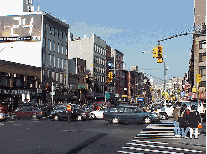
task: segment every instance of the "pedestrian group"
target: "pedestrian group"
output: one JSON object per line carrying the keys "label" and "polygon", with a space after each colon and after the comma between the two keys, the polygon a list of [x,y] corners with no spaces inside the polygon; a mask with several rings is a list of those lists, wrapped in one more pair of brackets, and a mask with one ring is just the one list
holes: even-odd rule
{"label": "pedestrian group", "polygon": [[194,138],[197,139],[198,139],[198,125],[201,125],[201,118],[199,112],[196,110],[195,105],[192,105],[191,107],[191,111],[188,109],[186,104],[183,104],[180,108],[180,106],[181,105],[177,104],[176,108],[175,108],[173,113],[174,121],[175,129],[174,127],[175,136],[178,137],[187,138],[187,136],[190,129],[190,133],[189,138],[192,139],[194,133]]}

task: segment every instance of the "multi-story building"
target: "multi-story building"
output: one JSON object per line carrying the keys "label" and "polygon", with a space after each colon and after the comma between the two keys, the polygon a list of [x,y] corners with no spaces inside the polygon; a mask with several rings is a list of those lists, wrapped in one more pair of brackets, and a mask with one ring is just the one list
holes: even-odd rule
{"label": "multi-story building", "polygon": [[102,98],[100,99],[104,99],[104,89],[106,81],[106,41],[103,40],[99,37],[94,34],[92,34],[92,37],[86,37],[85,35],[83,39],[72,37],[73,36],[69,33],[68,49],[69,53],[68,57],[71,58],[73,58],[78,57],[86,60],[86,69],[90,71],[89,72],[93,78],[93,88],[95,99]]}
{"label": "multi-story building", "polygon": [[111,49],[111,57],[113,57],[112,60],[113,60],[112,65],[113,63],[113,69],[115,70],[111,71],[114,73],[114,94],[115,94],[120,97],[122,96],[124,89],[124,82],[125,80],[123,74],[123,68],[124,60],[123,62],[124,55],[123,53],[116,49]]}
{"label": "multi-story building", "polygon": [[[78,100],[83,101],[85,101],[85,97],[86,83],[86,60],[78,58],[71,58],[73,59],[68,59],[68,63],[69,83],[68,81],[69,86],[71,89],[74,88],[78,90],[77,92],[79,97],[78,96]],[[73,80],[76,79],[78,79],[75,81],[77,81],[75,87],[74,84]],[[71,78],[72,78],[74,79],[70,79]],[[71,83],[69,82],[72,81]],[[77,75],[77,78],[76,77]]]}
{"label": "multi-story building", "polygon": [[[32,1],[28,0],[23,0],[23,10],[17,10],[18,14],[3,14],[1,11],[0,22],[0,51],[1,49],[0,56],[2,60],[4,60],[33,66],[37,67],[41,67],[41,75],[40,82],[42,83],[42,87],[44,90],[49,83],[50,87],[53,81],[56,87],[61,86],[67,86],[67,64],[68,36],[67,38],[69,26],[66,22],[59,19],[45,12],[35,11],[34,10],[32,5]],[[50,95],[48,95],[48,101],[52,100],[51,99]],[[4,6],[9,8],[11,6]]]}
{"label": "multi-story building", "polygon": [[[189,62],[188,82],[190,83],[191,87],[192,88],[197,86],[196,79],[196,74],[201,74],[201,81],[198,86],[199,87],[203,87],[204,90],[206,86],[206,23],[206,1],[204,0],[194,0],[194,31],[192,48],[191,53],[191,58]],[[201,92],[204,93],[201,95],[206,95],[206,91]],[[202,97],[202,99],[204,98],[206,97]]]}

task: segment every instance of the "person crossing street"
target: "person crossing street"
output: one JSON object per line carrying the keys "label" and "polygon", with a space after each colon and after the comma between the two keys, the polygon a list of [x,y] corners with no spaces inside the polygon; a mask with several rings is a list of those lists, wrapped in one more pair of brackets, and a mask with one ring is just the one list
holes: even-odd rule
{"label": "person crossing street", "polygon": [[191,110],[189,114],[189,118],[187,119],[189,119],[190,129],[190,138],[191,140],[194,132],[194,138],[197,139],[198,139],[198,125],[201,125],[201,118],[199,112],[196,110],[195,105],[192,105],[191,108]]}
{"label": "person crossing street", "polygon": [[189,125],[188,116],[190,111],[187,109],[187,105],[185,104],[183,104],[181,108],[179,120],[179,122],[181,130],[181,137],[183,138],[187,138],[187,136],[186,136],[189,130]]}
{"label": "person crossing street", "polygon": [[177,105],[173,112],[174,121],[175,129],[174,127],[174,132],[176,137],[180,137],[180,133],[179,118],[181,108],[180,107],[178,103]]}

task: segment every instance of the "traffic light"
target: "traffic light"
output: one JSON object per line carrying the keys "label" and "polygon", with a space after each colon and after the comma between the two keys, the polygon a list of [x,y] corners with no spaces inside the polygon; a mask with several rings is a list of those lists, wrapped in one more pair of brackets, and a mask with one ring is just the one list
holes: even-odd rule
{"label": "traffic light", "polygon": [[111,74],[110,75],[111,72],[108,73],[108,78],[110,78]]}
{"label": "traffic light", "polygon": [[201,81],[201,74],[196,74],[196,83],[200,83]]}
{"label": "traffic light", "polygon": [[163,50],[162,46],[158,46],[158,54],[157,58],[162,58],[163,53],[162,49]]}
{"label": "traffic light", "polygon": [[157,45],[154,49],[153,47],[153,58],[157,58],[158,54],[158,47]]}
{"label": "traffic light", "polygon": [[113,73],[111,72],[109,72],[108,77],[108,82],[112,82],[113,77]]}
{"label": "traffic light", "polygon": [[157,61],[157,63],[163,63],[163,58],[158,58]]}

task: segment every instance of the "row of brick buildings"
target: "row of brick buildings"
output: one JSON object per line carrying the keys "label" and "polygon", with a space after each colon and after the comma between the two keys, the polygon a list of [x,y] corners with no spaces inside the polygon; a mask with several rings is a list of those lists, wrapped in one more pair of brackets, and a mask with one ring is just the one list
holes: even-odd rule
{"label": "row of brick buildings", "polygon": [[[124,54],[117,49],[113,49],[103,40],[94,34],[90,37],[83,36],[85,38],[75,37],[69,31],[70,25],[48,13],[37,10],[35,12],[31,0],[22,0],[21,7],[17,7],[16,13],[13,9],[11,14],[10,14],[8,5],[8,12],[0,12],[0,56],[2,67],[0,67],[0,101],[12,100],[15,97],[22,101],[33,100],[39,102],[44,102],[54,100],[55,102],[64,100],[77,102],[98,101],[105,101],[105,92],[113,93],[118,99],[127,101],[135,100],[138,95],[142,96],[145,95],[144,91],[149,91],[149,86],[142,81],[146,78],[142,73],[139,73],[137,67],[133,68],[129,71],[124,68]],[[107,76],[109,72],[113,72],[114,78],[112,82],[107,83]]]}

